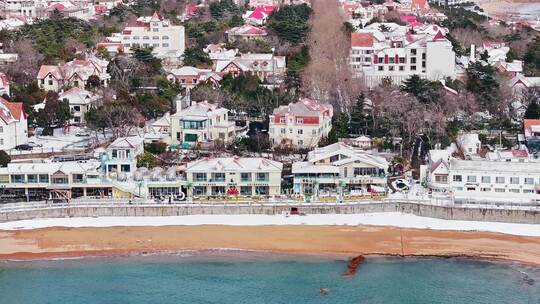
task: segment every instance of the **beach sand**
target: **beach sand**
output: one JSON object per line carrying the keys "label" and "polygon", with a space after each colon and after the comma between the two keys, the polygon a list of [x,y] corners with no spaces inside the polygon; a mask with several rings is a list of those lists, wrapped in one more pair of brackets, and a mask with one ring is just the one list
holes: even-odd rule
{"label": "beach sand", "polygon": [[26,260],[94,256],[109,256],[175,252],[190,250],[232,249],[266,251],[270,252],[309,255],[322,255],[346,257],[361,255],[438,256],[459,256],[514,261],[529,264],[540,265],[540,237],[529,237],[483,232],[448,231],[370,226],[240,226],[205,225],[201,226],[122,227],[90,228],[68,228],[56,227],[30,230],[0,231],[0,260]]}
{"label": "beach sand", "polygon": [[522,11],[528,7],[534,6],[538,6],[540,1],[536,0],[496,0],[492,1],[480,1],[479,6],[485,11],[490,14],[517,14]]}

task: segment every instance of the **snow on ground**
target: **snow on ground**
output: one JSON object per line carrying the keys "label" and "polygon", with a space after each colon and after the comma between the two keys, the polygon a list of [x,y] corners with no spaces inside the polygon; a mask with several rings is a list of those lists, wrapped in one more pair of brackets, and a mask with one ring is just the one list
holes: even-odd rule
{"label": "snow on ground", "polygon": [[244,226],[277,225],[372,225],[441,230],[476,231],[494,232],[527,236],[540,236],[540,225],[490,222],[462,221],[446,220],[423,217],[401,213],[369,213],[367,214],[335,214],[296,216],[272,215],[201,215],[158,217],[106,217],[84,218],[63,218],[24,220],[4,223],[0,223],[0,230],[34,229],[58,226],[65,227],[102,227],[125,226],[157,226],[180,225],[221,225]]}

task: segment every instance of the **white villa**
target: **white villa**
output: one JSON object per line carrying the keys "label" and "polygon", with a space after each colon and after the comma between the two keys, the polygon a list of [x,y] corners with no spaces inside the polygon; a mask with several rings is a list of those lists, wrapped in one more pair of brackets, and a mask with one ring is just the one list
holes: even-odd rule
{"label": "white villa", "polygon": [[218,105],[204,101],[204,102],[195,103],[188,107],[183,109],[178,101],[177,104],[177,112],[171,115],[171,135],[173,144],[186,144],[191,145],[200,142],[210,142],[218,140],[225,143],[231,142],[235,137],[236,126],[234,122],[228,120],[228,114],[229,110]]}
{"label": "white villa", "polygon": [[80,124],[85,125],[85,115],[91,107],[97,107],[102,98],[102,96],[78,87],[74,87],[64,92],[60,93],[58,99],[63,101],[64,99],[68,101],[72,116],[70,123],[75,125]]}
{"label": "white villa", "polygon": [[28,142],[27,116],[23,109],[23,104],[21,103],[10,102],[0,97],[0,150],[8,150],[13,148],[18,145],[23,144]]}
{"label": "white villa", "polygon": [[231,157],[223,158],[201,159],[188,164],[186,170],[187,183],[191,185],[194,196],[268,196],[275,196],[281,194],[281,173],[283,165],[282,163],[263,158],[254,158]]}
{"label": "white villa", "polygon": [[294,162],[292,168],[292,174],[294,175],[293,190],[295,194],[315,196],[328,195],[364,195],[368,193],[386,193],[388,161],[384,158],[376,155],[369,151],[357,149],[340,142],[322,148],[318,148],[308,153],[307,161],[303,162]]}
{"label": "white villa", "polygon": [[124,180],[130,176],[131,176],[137,167],[137,156],[144,152],[144,146],[143,139],[137,136],[133,136],[131,137],[122,137],[117,139],[107,147],[106,152],[102,160],[106,175],[113,179]]}

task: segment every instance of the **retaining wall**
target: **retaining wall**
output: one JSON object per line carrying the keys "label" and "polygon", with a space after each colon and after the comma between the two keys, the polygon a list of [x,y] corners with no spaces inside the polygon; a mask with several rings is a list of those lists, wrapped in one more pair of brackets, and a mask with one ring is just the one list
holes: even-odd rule
{"label": "retaining wall", "polygon": [[[0,222],[41,218],[82,217],[113,216],[170,216],[216,214],[261,214],[272,215],[290,211],[290,206],[255,205],[249,206],[226,206],[166,205],[164,206],[137,206],[93,207],[79,206],[43,208],[20,211],[6,211],[0,212]],[[514,210],[475,208],[450,207],[409,203],[392,202],[390,203],[379,203],[344,205],[323,205],[297,206],[300,212],[308,214],[352,214],[382,212],[402,212],[420,216],[451,220],[462,220],[540,224],[540,210]]]}

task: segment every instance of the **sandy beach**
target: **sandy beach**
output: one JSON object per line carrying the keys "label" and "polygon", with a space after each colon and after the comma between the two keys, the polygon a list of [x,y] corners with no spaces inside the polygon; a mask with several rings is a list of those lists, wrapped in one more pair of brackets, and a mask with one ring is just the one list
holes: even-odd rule
{"label": "sandy beach", "polygon": [[511,0],[495,0],[493,1],[478,1],[479,5],[485,11],[491,15],[494,14],[517,14],[521,12],[527,12],[529,8],[534,9],[539,7],[540,3],[538,0],[517,0],[519,1]]}
{"label": "sandy beach", "polygon": [[266,251],[270,252],[315,255],[327,255],[349,257],[360,255],[440,256],[446,257],[457,256],[513,261],[529,264],[540,265],[540,237],[520,236],[486,232],[449,231],[369,226],[241,226],[206,225],[200,226],[121,227],[77,228],[56,227],[27,230],[0,230],[0,260],[26,260],[94,256],[109,256],[175,252],[190,250],[234,249]]}

